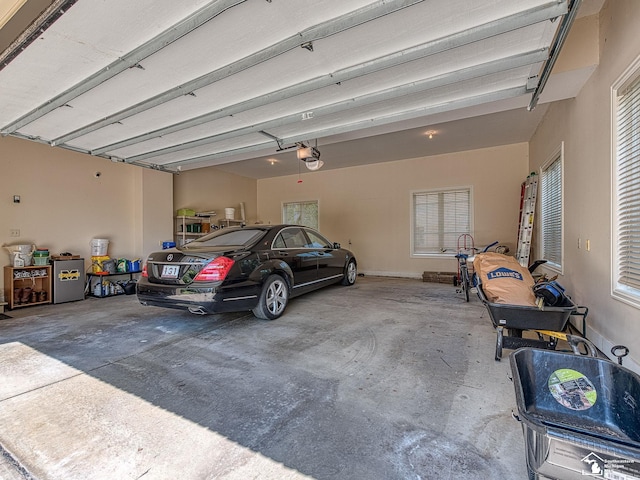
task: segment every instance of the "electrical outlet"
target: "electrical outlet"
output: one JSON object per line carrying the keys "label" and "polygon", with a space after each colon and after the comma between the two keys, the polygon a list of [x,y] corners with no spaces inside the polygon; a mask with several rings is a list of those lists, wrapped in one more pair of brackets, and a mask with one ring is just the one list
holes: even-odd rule
{"label": "electrical outlet", "polygon": [[10,232],[10,237],[20,237],[20,230],[18,229],[11,229]]}

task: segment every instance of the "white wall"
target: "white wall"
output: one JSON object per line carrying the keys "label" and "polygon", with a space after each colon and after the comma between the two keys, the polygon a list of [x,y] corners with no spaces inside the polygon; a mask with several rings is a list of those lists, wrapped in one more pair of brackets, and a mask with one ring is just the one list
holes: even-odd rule
{"label": "white wall", "polygon": [[[587,336],[604,352],[609,353],[612,344],[624,344],[630,348],[632,356],[625,359],[625,364],[640,372],[640,311],[611,297],[611,260],[611,86],[622,73],[640,54],[640,39],[638,27],[640,19],[640,3],[636,0],[607,1],[600,14],[600,31],[599,36],[600,64],[577,98],[551,105],[543,121],[530,143],[531,170],[537,170],[562,141],[565,145],[564,182],[565,191],[564,226],[565,271],[560,281],[572,295],[574,300],[589,307]],[[590,252],[584,246],[588,239],[590,243]]]}

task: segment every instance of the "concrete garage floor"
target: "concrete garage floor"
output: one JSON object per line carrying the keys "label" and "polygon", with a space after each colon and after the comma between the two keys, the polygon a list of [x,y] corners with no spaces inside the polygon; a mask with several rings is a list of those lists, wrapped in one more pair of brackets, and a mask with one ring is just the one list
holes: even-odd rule
{"label": "concrete garage floor", "polygon": [[274,322],[261,321],[246,313],[203,317],[139,304],[133,295],[8,311],[13,318],[0,321],[0,478],[7,479],[300,479],[527,479],[522,428],[511,416],[515,403],[506,351],[502,362],[494,362],[495,334],[486,311],[476,297],[467,304],[451,285],[423,283],[417,280],[363,277],[352,287],[332,287],[292,300],[284,316]]}

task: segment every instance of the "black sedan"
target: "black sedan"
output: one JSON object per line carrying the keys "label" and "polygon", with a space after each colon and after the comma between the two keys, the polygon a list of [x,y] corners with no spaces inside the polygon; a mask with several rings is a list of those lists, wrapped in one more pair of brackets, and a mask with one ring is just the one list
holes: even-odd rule
{"label": "black sedan", "polygon": [[142,304],[186,310],[198,314],[251,310],[256,317],[269,320],[277,318],[283,313],[290,298],[339,282],[345,285],[353,285],[357,277],[357,263],[353,254],[336,243],[332,243],[315,230],[297,225],[235,227],[218,230],[178,248],[163,250],[149,255],[137,286],[137,297]]}

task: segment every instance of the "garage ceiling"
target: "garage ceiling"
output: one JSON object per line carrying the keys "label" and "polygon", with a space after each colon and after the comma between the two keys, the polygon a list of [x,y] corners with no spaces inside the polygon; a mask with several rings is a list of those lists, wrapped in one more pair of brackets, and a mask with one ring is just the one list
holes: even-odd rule
{"label": "garage ceiling", "polygon": [[[544,112],[544,107],[528,112],[526,106],[576,95],[585,78],[570,80],[563,93],[546,92],[538,99],[546,74],[580,6],[580,0],[294,0],[183,0],[57,0],[0,58],[0,132],[125,163],[174,172],[215,165],[232,172],[256,178],[295,173],[299,167],[295,152],[297,144],[317,145],[328,168],[414,156],[528,140]],[[438,138],[449,137],[435,146],[424,147],[427,130]]]}

